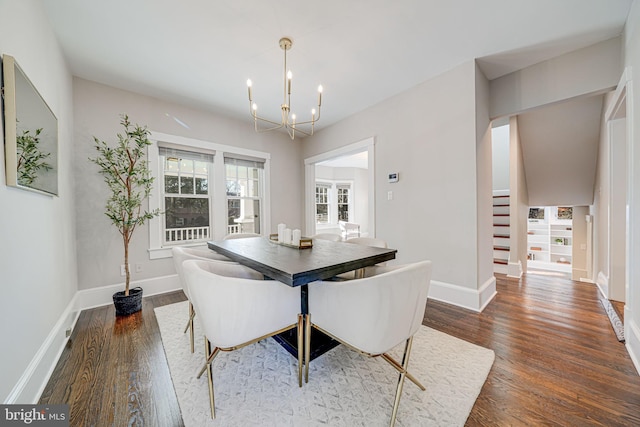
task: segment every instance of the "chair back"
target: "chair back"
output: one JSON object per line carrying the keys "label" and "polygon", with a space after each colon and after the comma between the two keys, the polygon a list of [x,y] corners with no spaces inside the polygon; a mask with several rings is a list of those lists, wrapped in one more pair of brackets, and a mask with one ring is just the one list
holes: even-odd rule
{"label": "chair back", "polygon": [[236,239],[254,237],[258,237],[262,236],[260,234],[252,233],[234,233],[228,235],[224,237],[224,240]]}
{"label": "chair back", "polygon": [[360,224],[352,223],[344,221],[337,221],[342,234],[345,241],[352,235],[356,237],[360,237]]}
{"label": "chair back", "polygon": [[216,260],[221,262],[232,263],[233,261],[226,257],[211,250],[206,249],[183,247],[172,247],[172,253],[174,265],[184,292],[190,300],[189,290],[184,280],[184,275],[182,265],[184,261],[189,259],[208,260]]}
{"label": "chair back", "polygon": [[333,233],[321,233],[311,236],[312,239],[328,240],[329,241],[339,242],[342,241],[342,237],[340,235]]}
{"label": "chair back", "polygon": [[347,343],[360,350],[374,355],[381,354],[403,342],[416,333],[423,320],[431,277],[431,261],[423,261],[403,266],[380,268],[381,274],[369,277],[341,282],[315,282],[309,285],[309,309],[312,323]]}
{"label": "chair back", "polygon": [[185,279],[191,292],[193,304],[205,334],[213,346],[226,349],[240,345],[295,323],[300,309],[300,289],[291,287],[277,281],[263,280],[262,274],[245,266],[235,263],[225,263],[197,260],[188,260],[183,263]]}
{"label": "chair back", "polygon": [[357,237],[353,238],[350,238],[346,240],[347,243],[360,244],[360,245],[376,247],[383,248],[388,248],[387,242],[383,239],[367,237]]}

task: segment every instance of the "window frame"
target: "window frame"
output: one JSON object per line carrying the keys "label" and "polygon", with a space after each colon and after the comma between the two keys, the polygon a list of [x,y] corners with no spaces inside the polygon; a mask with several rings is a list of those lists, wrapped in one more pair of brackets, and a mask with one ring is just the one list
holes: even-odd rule
{"label": "window frame", "polygon": [[[181,169],[181,163],[178,164],[178,169],[174,174],[173,172],[167,173],[165,164],[162,160],[163,155],[159,153],[159,166],[158,170],[159,176],[154,182],[157,182],[160,194],[161,208],[162,213],[167,211],[166,199],[171,198],[178,199],[182,198],[189,199],[206,199],[208,202],[208,220],[209,236],[203,239],[197,239],[178,241],[167,241],[166,214],[161,214],[164,219],[163,224],[162,242],[163,246],[181,246],[191,244],[201,244],[211,239],[211,230],[213,230],[213,217],[212,213],[213,197],[209,183],[213,183],[214,175],[213,171],[215,155],[210,153],[205,153],[213,157],[211,161],[207,162],[208,168],[206,176],[207,182],[207,194],[197,193],[196,178],[205,176],[195,171],[195,162],[193,172],[186,174]],[[178,193],[166,193],[166,176],[176,176],[178,179]],[[188,175],[193,178],[193,193],[190,194],[182,192],[182,177]],[[195,158],[179,157],[181,153],[179,151],[189,151],[180,149],[177,153],[171,153],[182,161],[191,161],[196,162]],[[191,153],[198,153],[192,149]],[[191,227],[182,227],[186,229]]]}
{"label": "window frame", "polygon": [[[225,152],[229,157],[250,157],[260,159],[264,162],[262,189],[262,200],[260,229],[264,232],[271,223],[270,216],[270,168],[271,154],[269,153],[196,139],[152,131],[149,136],[150,144],[147,149],[148,164],[154,181],[148,200],[150,210],[161,209],[163,205],[162,195],[158,183],[161,176],[160,165],[159,145],[186,151],[202,151],[214,153],[214,161],[210,173],[209,189],[211,202],[210,213],[211,240],[222,240],[226,234],[227,210],[226,187],[226,177],[224,163]],[[201,241],[176,245],[164,244],[163,228],[164,215],[153,217],[148,223],[149,237],[148,250],[150,259],[171,258],[171,251],[174,246],[204,246]],[[224,223],[224,227],[219,226]]]}
{"label": "window frame", "polygon": [[[228,234],[229,223],[228,225],[229,212],[228,208],[230,200],[239,200],[241,212],[243,208],[243,201],[259,201],[259,210],[258,217],[260,221],[257,228],[261,231],[263,230],[263,223],[262,218],[264,211],[264,198],[263,196],[265,191],[264,180],[264,162],[260,159],[252,159],[247,162],[258,164],[261,163],[261,167],[254,166],[258,171],[258,178],[254,179],[247,174],[247,184],[251,181],[257,181],[257,196],[244,196],[240,195],[236,196],[231,196],[228,194],[226,185],[229,177],[227,175],[227,167],[233,164],[236,169],[236,182],[240,181],[238,170],[239,167],[249,167],[249,164],[242,164],[248,161],[241,156],[235,155],[232,153],[226,152],[224,155],[225,179],[225,195],[226,199],[225,204],[227,211],[225,226]],[[233,159],[237,162],[227,162],[227,159]],[[238,232],[244,232],[242,229]]]}
{"label": "window frame", "polygon": [[[348,187],[349,191],[348,212],[349,220],[346,222],[354,222],[354,181],[350,180],[331,180],[319,178],[315,180],[314,189],[314,216],[316,217],[315,226],[317,230],[324,229],[330,229],[338,227],[339,216],[338,201],[338,189],[341,187]],[[317,203],[315,203],[315,190],[319,185],[322,186],[328,187],[328,213],[329,221],[326,223],[317,223]]]}

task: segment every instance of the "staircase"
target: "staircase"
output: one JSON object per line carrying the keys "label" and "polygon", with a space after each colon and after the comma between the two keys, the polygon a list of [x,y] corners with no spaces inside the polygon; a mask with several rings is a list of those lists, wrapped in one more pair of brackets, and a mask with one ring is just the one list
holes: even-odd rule
{"label": "staircase", "polygon": [[493,247],[494,273],[507,274],[507,270],[510,247],[510,233],[509,212],[510,200],[509,195],[500,195],[494,194],[493,199]]}

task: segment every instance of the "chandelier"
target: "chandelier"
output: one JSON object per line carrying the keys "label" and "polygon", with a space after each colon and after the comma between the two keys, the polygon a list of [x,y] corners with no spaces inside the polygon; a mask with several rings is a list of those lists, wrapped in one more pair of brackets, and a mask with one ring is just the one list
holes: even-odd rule
{"label": "chandelier", "polygon": [[[315,123],[320,119],[320,111],[322,99],[322,85],[318,85],[318,100],[317,111],[315,108],[311,110],[311,120],[303,121],[296,121],[296,115],[291,112],[291,98],[292,76],[291,70],[287,70],[287,51],[291,49],[292,45],[291,39],[284,37],[279,40],[279,44],[284,53],[284,77],[283,100],[281,107],[281,121],[278,122],[258,116],[257,111],[257,104],[253,102],[252,93],[252,83],[250,79],[247,80],[250,113],[253,118],[256,132],[264,132],[278,129],[285,128],[292,140],[295,138],[296,131],[308,136],[313,135]],[[260,128],[258,122],[263,122],[269,125],[265,128]],[[303,126],[304,130],[300,127]]]}

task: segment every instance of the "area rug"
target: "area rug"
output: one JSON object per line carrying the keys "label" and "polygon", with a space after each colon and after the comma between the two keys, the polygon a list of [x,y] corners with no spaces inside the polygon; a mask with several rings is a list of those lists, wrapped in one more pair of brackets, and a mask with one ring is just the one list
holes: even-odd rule
{"label": "area rug", "polygon": [[[383,360],[364,356],[340,345],[310,363],[309,382],[299,389],[297,381],[297,361],[271,338],[232,352],[222,352],[213,362],[216,411],[216,418],[211,420],[206,375],[196,380],[196,375],[204,361],[204,344],[199,325],[195,321],[196,353],[190,353],[189,335],[183,333],[188,313],[188,302],[183,302],[154,309],[185,426],[190,427],[213,426],[385,426],[389,424],[398,376],[397,372]],[[423,325],[414,338],[409,370],[427,388],[424,392],[406,379],[396,422],[396,426],[463,426],[486,379],[495,358],[494,352],[429,328]],[[393,357],[401,361],[402,345],[391,352]]]}

